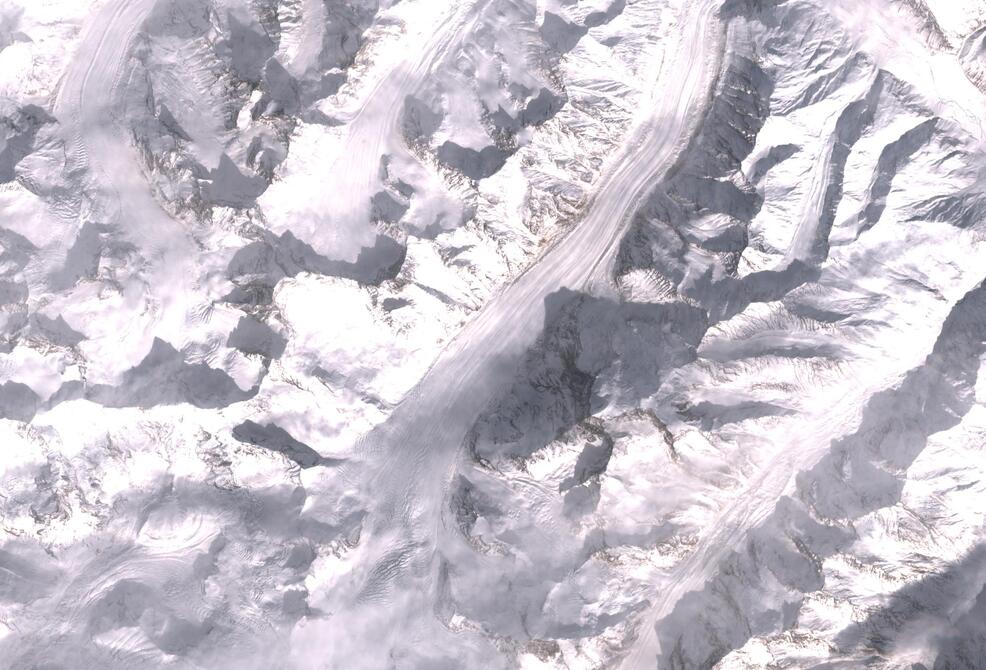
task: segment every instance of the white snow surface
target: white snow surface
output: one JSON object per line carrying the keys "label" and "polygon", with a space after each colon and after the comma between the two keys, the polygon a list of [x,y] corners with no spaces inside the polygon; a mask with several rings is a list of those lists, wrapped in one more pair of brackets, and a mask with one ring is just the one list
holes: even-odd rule
{"label": "white snow surface", "polygon": [[974,0],[0,0],[0,613],[0,668],[15,670],[605,668],[716,669],[793,668],[968,669],[986,668],[986,375],[986,1]]}

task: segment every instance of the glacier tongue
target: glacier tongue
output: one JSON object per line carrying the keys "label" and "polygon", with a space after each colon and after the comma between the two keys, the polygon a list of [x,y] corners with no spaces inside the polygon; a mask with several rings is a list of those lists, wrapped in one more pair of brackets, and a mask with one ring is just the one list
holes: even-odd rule
{"label": "glacier tongue", "polygon": [[14,668],[717,668],[981,668],[986,650],[986,529],[979,508],[986,491],[986,387],[978,374],[986,355],[986,7],[978,0],[344,0],[0,0],[0,429],[6,454],[0,468],[0,666]]}

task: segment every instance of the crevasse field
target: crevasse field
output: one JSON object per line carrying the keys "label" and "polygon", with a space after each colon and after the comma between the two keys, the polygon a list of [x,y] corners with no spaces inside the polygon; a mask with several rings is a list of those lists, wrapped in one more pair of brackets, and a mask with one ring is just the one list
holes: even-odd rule
{"label": "crevasse field", "polygon": [[461,669],[982,670],[986,664],[986,331],[986,0],[0,0],[0,667],[4,670],[456,670]]}

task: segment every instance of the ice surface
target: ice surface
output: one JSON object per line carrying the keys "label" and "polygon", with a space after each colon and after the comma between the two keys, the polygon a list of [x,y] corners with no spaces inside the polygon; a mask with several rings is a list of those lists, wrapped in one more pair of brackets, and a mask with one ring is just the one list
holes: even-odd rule
{"label": "ice surface", "polygon": [[802,668],[969,669],[986,668],[986,458],[986,380],[986,3],[969,0],[0,0],[0,545],[0,667],[15,669],[615,668],[706,669]]}

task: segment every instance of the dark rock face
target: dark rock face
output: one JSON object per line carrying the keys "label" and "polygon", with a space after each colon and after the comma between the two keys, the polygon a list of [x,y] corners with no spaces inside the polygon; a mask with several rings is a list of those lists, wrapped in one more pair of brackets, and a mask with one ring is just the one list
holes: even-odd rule
{"label": "dark rock face", "polygon": [[[653,393],[670,371],[695,359],[695,349],[707,326],[705,314],[696,308],[681,304],[650,304],[616,303],[568,291],[562,291],[549,297],[544,331],[537,346],[528,352],[519,372],[519,379],[506,395],[481,417],[470,440],[472,451],[480,459],[525,458],[555,437],[605,406],[609,400],[594,384],[601,375],[616,376],[629,394],[643,397]],[[632,330],[625,330],[626,324],[632,324]]]}
{"label": "dark rock face", "polygon": [[323,465],[329,465],[337,461],[325,458],[309,446],[295,439],[286,431],[275,424],[260,425],[252,421],[247,420],[233,429],[232,434],[238,440],[280,453],[304,468],[308,468]]}
{"label": "dark rock face", "polygon": [[26,385],[19,382],[7,381],[0,385],[0,418],[11,419],[17,421],[27,422],[31,420],[41,405],[40,399],[34,391]]}
{"label": "dark rock face", "polygon": [[548,46],[560,53],[566,53],[573,48],[587,31],[585,27],[569,23],[555,13],[545,11],[544,19],[540,29],[543,38]]}
{"label": "dark rock face", "polygon": [[269,236],[263,241],[254,242],[238,250],[230,261],[227,271],[229,279],[239,287],[227,298],[230,302],[266,304],[269,299],[270,291],[281,278],[294,276],[301,272],[308,272],[351,279],[364,284],[376,284],[396,276],[403,264],[406,254],[406,248],[389,236],[379,235],[374,246],[363,248],[354,262],[332,260],[315,252],[309,245],[298,239],[289,231],[278,237]]}
{"label": "dark rock face", "polygon": [[18,108],[4,100],[0,100],[0,184],[7,183],[15,179],[15,169],[19,161],[33,151],[36,136],[41,126],[55,121],[43,110],[33,104]]}
{"label": "dark rock face", "polygon": [[188,364],[181,353],[162,340],[155,338],[149,353],[139,364],[125,373],[119,385],[95,385],[84,389],[83,397],[108,407],[147,407],[185,403],[201,408],[217,408],[248,399],[256,394],[257,388],[244,391],[224,372],[210,367],[204,363]]}
{"label": "dark rock face", "polygon": [[462,147],[451,141],[447,141],[438,148],[436,155],[441,162],[458,171],[473,180],[480,180],[491,176],[501,169],[509,156],[504,151],[494,146],[485,147],[479,151],[466,147]]}
{"label": "dark rock face", "polygon": [[266,324],[250,316],[242,316],[227,340],[227,345],[249,354],[257,354],[270,358],[279,358],[284,352],[287,342],[285,338],[272,329]]}

